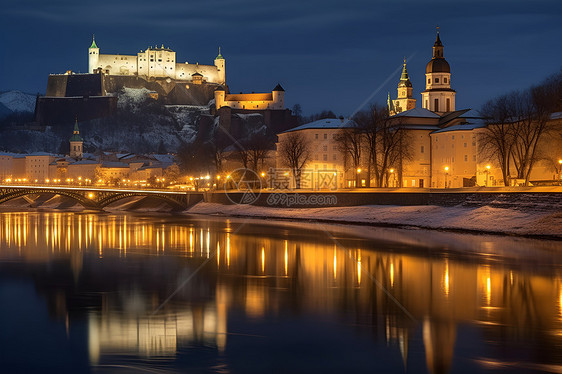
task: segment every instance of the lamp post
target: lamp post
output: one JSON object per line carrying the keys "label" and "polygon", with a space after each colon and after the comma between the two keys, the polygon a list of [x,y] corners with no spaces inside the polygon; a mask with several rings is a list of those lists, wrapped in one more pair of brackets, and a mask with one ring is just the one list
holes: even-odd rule
{"label": "lamp post", "polygon": [[445,166],[444,171],[445,169],[445,188],[449,188],[447,186],[447,179],[449,168],[448,166]]}
{"label": "lamp post", "polygon": [[358,168],[357,170],[356,181],[356,188],[359,188],[360,186],[360,174],[362,170],[360,169],[362,168]]}
{"label": "lamp post", "polygon": [[491,167],[492,166],[488,165],[487,164],[485,172],[486,174],[485,186],[488,187],[489,172],[490,172]]}

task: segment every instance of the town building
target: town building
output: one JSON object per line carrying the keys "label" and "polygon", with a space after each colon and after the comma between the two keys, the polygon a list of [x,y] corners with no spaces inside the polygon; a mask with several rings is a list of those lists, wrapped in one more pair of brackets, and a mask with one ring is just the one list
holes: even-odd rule
{"label": "town building", "polygon": [[[451,88],[451,68],[444,56],[444,48],[438,29],[431,60],[427,63],[425,72],[426,84],[422,96],[422,108],[416,108],[416,101],[413,97],[413,89],[407,69],[405,59],[397,91],[397,99],[392,100],[389,93],[387,101],[389,116],[388,120],[395,131],[405,131],[404,141],[406,145],[394,165],[389,165],[386,187],[439,188],[456,188],[482,186],[504,186],[504,179],[496,161],[481,152],[478,135],[488,127],[486,120],[470,109],[456,110],[456,91]],[[368,151],[363,149],[359,168],[345,159],[345,153],[338,149],[337,136],[345,129],[358,125],[351,121],[326,119],[299,126],[278,134],[277,167],[283,166],[278,147],[289,133],[299,132],[306,140],[310,147],[312,156],[304,168],[313,172],[327,170],[338,176],[336,185],[340,188],[375,186],[374,180],[369,181],[370,175],[367,171],[369,167]],[[531,174],[531,184],[562,183],[562,138],[544,137],[538,145],[537,161]],[[318,177],[300,186],[303,188],[326,188]],[[552,113],[550,125],[562,127],[562,113]],[[513,180],[512,184],[519,184],[523,181]]]}
{"label": "town building", "polygon": [[340,151],[337,139],[342,129],[352,128],[358,126],[353,120],[343,119],[322,119],[293,128],[278,134],[276,161],[276,172],[270,172],[269,178],[271,187],[278,187],[293,188],[295,183],[291,170],[285,163],[280,147],[282,143],[288,141],[289,134],[298,133],[308,147],[308,160],[302,172],[301,188],[324,189],[334,189],[355,187],[355,179],[353,171],[348,172],[350,161],[346,162],[345,155]]}

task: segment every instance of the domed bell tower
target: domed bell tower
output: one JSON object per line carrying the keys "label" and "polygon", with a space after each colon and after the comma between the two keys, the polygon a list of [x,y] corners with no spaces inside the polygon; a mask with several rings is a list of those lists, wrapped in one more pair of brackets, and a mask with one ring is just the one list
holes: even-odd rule
{"label": "domed bell tower", "polygon": [[455,96],[456,92],[451,87],[451,78],[450,67],[443,54],[444,47],[440,39],[439,28],[438,26],[436,40],[433,47],[433,56],[426,66],[426,88],[422,93],[422,107],[431,111],[439,113],[443,113],[455,111]]}

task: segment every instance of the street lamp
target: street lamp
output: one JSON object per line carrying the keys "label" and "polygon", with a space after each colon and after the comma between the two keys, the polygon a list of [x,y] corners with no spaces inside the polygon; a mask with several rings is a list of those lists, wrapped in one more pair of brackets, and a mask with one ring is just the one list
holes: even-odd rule
{"label": "street lamp", "polygon": [[392,183],[393,183],[392,187],[395,187],[394,179],[395,177],[394,173],[394,169],[392,168],[391,167],[390,172],[392,176]]}
{"label": "street lamp", "polygon": [[486,178],[485,185],[487,188],[488,184],[489,174],[491,167],[492,166],[488,165],[487,164],[485,172],[486,174]]}
{"label": "street lamp", "polygon": [[449,168],[448,166],[445,166],[444,171],[445,169],[445,188],[447,188],[447,179]]}

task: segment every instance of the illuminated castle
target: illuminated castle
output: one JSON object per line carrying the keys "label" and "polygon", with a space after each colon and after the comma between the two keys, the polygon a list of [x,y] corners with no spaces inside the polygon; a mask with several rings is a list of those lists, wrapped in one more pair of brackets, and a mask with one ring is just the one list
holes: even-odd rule
{"label": "illuminated castle", "polygon": [[168,78],[176,80],[189,81],[196,84],[205,83],[225,84],[226,80],[225,75],[225,60],[221,54],[219,49],[219,53],[214,61],[214,65],[205,65],[185,63],[178,63],[176,59],[176,52],[163,46],[159,47],[150,47],[145,50],[141,50],[136,56],[128,55],[119,55],[101,54],[94,38],[89,49],[89,73],[100,71],[109,75],[140,76],[147,78]]}

